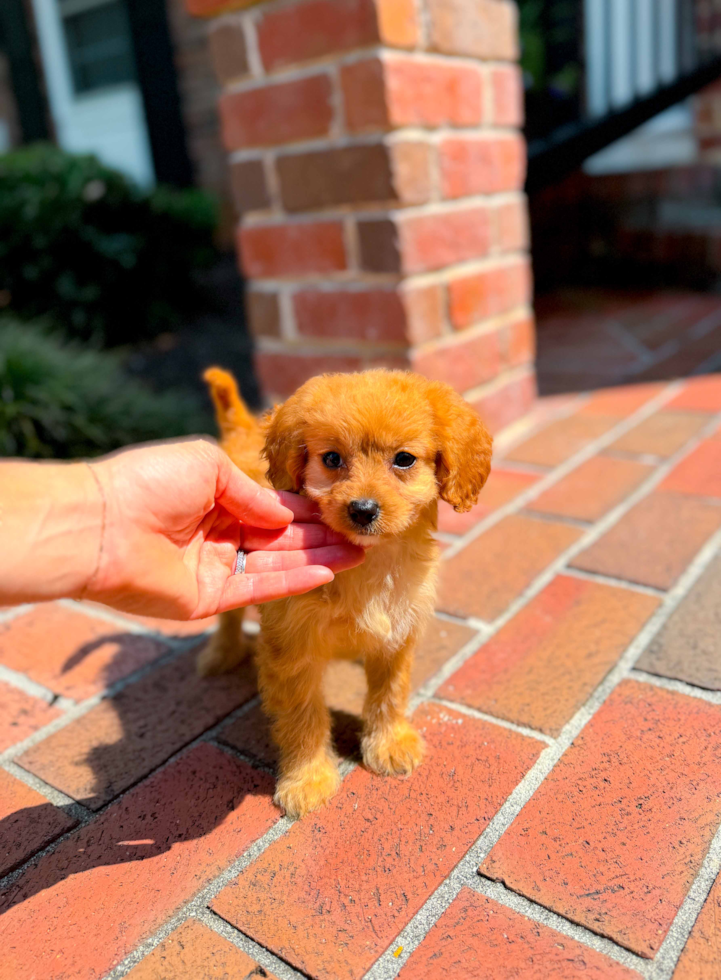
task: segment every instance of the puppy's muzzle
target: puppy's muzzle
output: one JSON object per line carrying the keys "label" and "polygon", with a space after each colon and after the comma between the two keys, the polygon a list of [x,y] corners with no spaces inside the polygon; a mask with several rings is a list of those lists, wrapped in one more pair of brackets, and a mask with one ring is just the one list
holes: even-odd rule
{"label": "puppy's muzzle", "polygon": [[377,501],[367,498],[351,501],[348,507],[348,512],[352,522],[360,527],[368,527],[376,520],[380,513],[380,506]]}

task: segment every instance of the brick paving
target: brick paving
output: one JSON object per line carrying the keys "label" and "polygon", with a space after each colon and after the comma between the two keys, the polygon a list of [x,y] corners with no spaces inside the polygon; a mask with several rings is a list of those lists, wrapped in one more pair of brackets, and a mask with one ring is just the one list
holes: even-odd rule
{"label": "brick paving", "polygon": [[[721,443],[721,374],[617,387],[542,399],[527,425],[499,445],[495,473],[471,516],[442,509],[439,535],[444,548],[438,612],[416,659],[412,712],[428,746],[426,762],[409,780],[383,780],[358,764],[358,738],[364,679],[360,664],[332,664],[325,682],[345,777],[339,794],[326,808],[292,824],[272,806],[274,754],[249,666],[227,678],[196,679],[192,663],[213,622],[192,626],[121,616],[97,606],[65,602],[0,611],[0,980],[120,980],[200,980],[223,976],[357,980],[468,978],[715,980],[721,978]],[[644,326],[643,336],[668,345],[668,308],[655,305],[666,324]],[[692,311],[708,316],[707,304],[682,306],[686,325]]]}

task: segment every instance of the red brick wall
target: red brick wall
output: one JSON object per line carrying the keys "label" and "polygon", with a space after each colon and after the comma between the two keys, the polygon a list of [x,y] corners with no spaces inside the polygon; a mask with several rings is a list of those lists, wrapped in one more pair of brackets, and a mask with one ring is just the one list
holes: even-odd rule
{"label": "red brick wall", "polygon": [[323,370],[350,370],[378,364],[409,367],[449,382],[490,413],[495,428],[524,413],[534,393],[534,346],[526,205],[522,190],[525,174],[525,147],[519,131],[522,121],[522,85],[517,64],[517,10],[512,0],[303,0],[257,4],[241,12],[242,3],[188,0],[190,11],[209,18],[209,45],[222,91],[219,112],[236,205],[242,217],[236,236],[242,267],[249,280],[248,314],[257,342],[257,369],[267,395],[285,395],[306,378]]}

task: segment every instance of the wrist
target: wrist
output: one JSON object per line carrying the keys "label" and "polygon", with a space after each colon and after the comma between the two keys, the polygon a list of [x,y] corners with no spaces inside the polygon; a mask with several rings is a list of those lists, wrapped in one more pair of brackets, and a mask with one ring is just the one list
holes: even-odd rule
{"label": "wrist", "polygon": [[29,601],[45,601],[57,598],[78,598],[82,596],[96,570],[102,541],[103,499],[92,472],[86,463],[11,462],[2,465],[0,504],[2,510],[0,528],[4,558],[0,573],[0,604],[16,604]]}

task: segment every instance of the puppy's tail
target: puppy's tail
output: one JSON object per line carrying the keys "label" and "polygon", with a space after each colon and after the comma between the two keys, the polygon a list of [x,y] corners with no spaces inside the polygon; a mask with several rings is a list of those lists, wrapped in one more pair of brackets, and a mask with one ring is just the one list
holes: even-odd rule
{"label": "puppy's tail", "polygon": [[203,378],[208,385],[215,406],[217,422],[222,436],[235,433],[240,429],[244,429],[250,432],[257,428],[257,421],[250,412],[240,396],[236,380],[232,374],[218,367],[211,367],[204,372]]}

